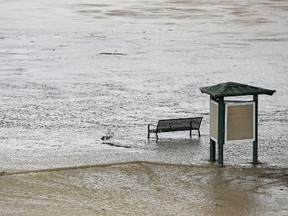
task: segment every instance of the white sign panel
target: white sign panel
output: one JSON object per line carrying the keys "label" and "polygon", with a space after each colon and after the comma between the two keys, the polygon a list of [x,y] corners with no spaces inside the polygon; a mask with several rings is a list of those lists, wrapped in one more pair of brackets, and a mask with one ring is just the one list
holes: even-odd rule
{"label": "white sign panel", "polygon": [[210,137],[213,141],[217,142],[218,136],[218,103],[212,100],[210,102]]}

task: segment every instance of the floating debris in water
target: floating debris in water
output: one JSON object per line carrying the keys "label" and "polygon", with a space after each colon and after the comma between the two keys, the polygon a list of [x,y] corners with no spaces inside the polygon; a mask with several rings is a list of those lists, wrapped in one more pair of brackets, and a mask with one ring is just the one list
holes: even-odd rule
{"label": "floating debris in water", "polygon": [[112,143],[108,142],[103,142],[103,144],[104,144],[116,147],[130,148],[132,147],[129,146],[125,146]]}
{"label": "floating debris in water", "polygon": [[100,55],[118,55],[125,56],[128,54],[122,53],[112,52],[108,52],[106,53],[105,51],[104,53],[100,53]]}
{"label": "floating debris in water", "polygon": [[109,139],[113,137],[111,136],[109,136],[105,135],[107,136],[103,136],[102,135],[101,140],[105,141],[103,140],[109,140]]}
{"label": "floating debris in water", "polygon": [[102,139],[103,141],[111,139],[114,135],[114,133],[110,130],[112,129],[108,129],[106,135],[101,137],[101,141]]}

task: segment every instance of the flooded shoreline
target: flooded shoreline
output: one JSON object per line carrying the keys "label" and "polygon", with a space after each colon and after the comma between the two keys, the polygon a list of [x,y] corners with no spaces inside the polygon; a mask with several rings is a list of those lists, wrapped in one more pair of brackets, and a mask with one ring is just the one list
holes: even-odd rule
{"label": "flooded shoreline", "polygon": [[50,171],[5,175],[0,177],[0,188],[1,204],[5,203],[5,207],[0,210],[3,215],[17,214],[21,211],[21,215],[73,215],[77,214],[86,215],[125,215],[129,214],[140,215],[185,215],[189,214],[200,215],[286,215],[288,211],[287,206],[288,170],[283,168],[276,169],[270,168],[241,168],[229,167],[219,168],[212,166],[175,165],[154,163],[138,162],[136,163],[116,164],[103,166]]}

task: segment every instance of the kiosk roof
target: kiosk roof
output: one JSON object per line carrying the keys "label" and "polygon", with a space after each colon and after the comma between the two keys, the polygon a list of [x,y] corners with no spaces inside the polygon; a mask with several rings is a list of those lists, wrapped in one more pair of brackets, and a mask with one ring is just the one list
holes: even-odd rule
{"label": "kiosk roof", "polygon": [[230,96],[237,96],[254,95],[263,94],[272,95],[277,91],[275,90],[266,89],[262,88],[248,85],[239,83],[231,82],[227,82],[225,83],[221,83],[213,86],[201,87],[200,90],[202,93],[206,93],[214,97],[215,98]]}

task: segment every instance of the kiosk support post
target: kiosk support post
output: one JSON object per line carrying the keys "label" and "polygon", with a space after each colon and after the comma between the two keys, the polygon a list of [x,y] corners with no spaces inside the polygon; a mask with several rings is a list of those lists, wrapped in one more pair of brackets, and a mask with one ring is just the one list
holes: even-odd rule
{"label": "kiosk support post", "polygon": [[216,150],[216,142],[214,140],[210,139],[210,160],[211,162],[215,162],[216,161],[215,157],[216,158],[215,156]]}
{"label": "kiosk support post", "polygon": [[219,104],[218,111],[218,165],[221,165],[223,168],[223,152],[224,138],[225,120],[225,109],[224,98],[222,97],[220,97],[218,103]]}
{"label": "kiosk support post", "polygon": [[256,94],[257,95],[253,95],[253,100],[255,103],[255,140],[253,142],[253,164],[257,164],[258,162],[258,95]]}

